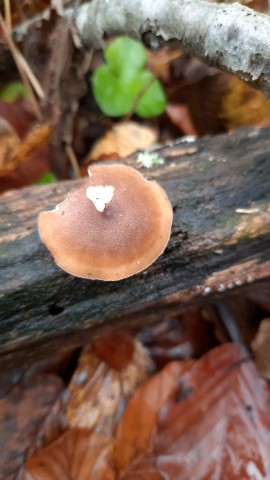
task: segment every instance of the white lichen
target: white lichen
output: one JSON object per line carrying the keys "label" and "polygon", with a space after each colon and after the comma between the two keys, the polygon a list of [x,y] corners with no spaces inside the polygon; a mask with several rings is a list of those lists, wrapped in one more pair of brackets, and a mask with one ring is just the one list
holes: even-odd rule
{"label": "white lichen", "polygon": [[156,165],[159,165],[164,164],[164,159],[161,157],[155,152],[140,152],[137,157],[137,163],[143,164],[142,165],[146,168],[151,168]]}

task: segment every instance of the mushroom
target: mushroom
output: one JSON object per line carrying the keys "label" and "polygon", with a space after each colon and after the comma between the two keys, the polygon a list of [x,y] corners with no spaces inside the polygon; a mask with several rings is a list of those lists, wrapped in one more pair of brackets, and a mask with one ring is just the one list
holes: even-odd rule
{"label": "mushroom", "polygon": [[172,208],[165,192],[155,181],[147,181],[136,169],[120,164],[107,166],[96,166],[89,168],[89,177],[86,184],[68,195],[67,199],[53,210],[42,212],[39,217],[39,230],[40,236],[59,266],[70,274],[83,278],[114,281],[123,279],[133,275],[143,270],[154,262],[163,252],[170,237],[172,218]]}

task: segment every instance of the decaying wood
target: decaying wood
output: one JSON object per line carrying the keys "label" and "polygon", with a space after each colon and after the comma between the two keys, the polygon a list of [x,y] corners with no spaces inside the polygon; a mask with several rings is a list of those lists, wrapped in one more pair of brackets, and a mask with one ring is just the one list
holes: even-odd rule
{"label": "decaying wood", "polygon": [[37,226],[38,212],[49,209],[64,199],[69,191],[77,187],[83,180],[78,180],[8,192],[1,197],[0,273],[1,277],[0,296],[1,307],[0,340],[0,364],[18,363],[23,358],[31,360],[84,343],[96,332],[102,331],[102,327],[119,327],[161,320],[173,315],[190,304],[208,301],[217,301],[229,292],[239,296],[239,291],[254,287],[254,282],[270,280],[270,128],[264,129],[242,129],[230,134],[206,138],[195,141],[182,140],[158,150],[159,156],[165,159],[165,164],[148,170],[138,166],[136,154],[125,162],[142,170],[147,177],[158,180],[166,190],[173,206],[174,216],[171,240],[164,254],[144,272],[126,280],[115,282],[88,281],[71,276],[59,269],[38,237]]}

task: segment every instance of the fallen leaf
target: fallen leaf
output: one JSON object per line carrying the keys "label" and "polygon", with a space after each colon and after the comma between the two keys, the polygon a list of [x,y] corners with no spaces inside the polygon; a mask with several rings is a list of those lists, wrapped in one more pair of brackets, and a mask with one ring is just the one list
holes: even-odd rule
{"label": "fallen leaf", "polygon": [[16,147],[20,142],[19,138],[16,132],[12,126],[2,117],[0,117],[0,141],[1,139],[0,146],[0,175],[5,173],[6,169],[9,165],[10,161],[10,157],[13,151],[14,147]]}
{"label": "fallen leaf", "polygon": [[73,429],[66,432],[57,440],[47,447],[40,449],[36,453],[26,464],[26,472],[23,480],[89,480],[93,479],[98,480],[114,480],[115,476],[109,463],[110,457],[107,446],[109,442],[100,435],[90,433],[86,431]]}
{"label": "fallen leaf", "polygon": [[253,364],[241,346],[236,344],[225,344],[212,350],[195,363],[186,364],[186,371],[181,372],[181,363],[175,362],[168,364],[163,370],[137,391],[130,401],[117,429],[116,440],[115,461],[119,472],[124,475],[136,468],[136,461],[150,458],[161,477],[172,480],[179,479],[206,480],[212,478],[216,480],[251,479],[250,472],[257,472],[257,478],[268,478],[270,470],[270,418],[269,395]]}
{"label": "fallen leaf", "polygon": [[[170,85],[167,86],[166,91],[168,103],[173,105],[187,108],[193,126],[199,135],[224,131],[225,126],[224,121],[219,115],[222,100],[224,96],[228,91],[228,75],[214,68],[207,66],[198,60],[190,57],[187,55],[183,55],[173,62],[172,68],[174,73]],[[181,125],[181,112],[180,112],[178,124],[178,130]],[[177,111],[175,121],[177,122]]]}
{"label": "fallen leaf", "polygon": [[251,343],[251,348],[254,355],[256,365],[258,369],[261,374],[265,379],[270,380],[270,352],[269,348],[270,340],[270,318],[266,318],[261,321],[255,337]]}
{"label": "fallen leaf", "polygon": [[[42,427],[53,406],[60,396],[63,387],[61,379],[54,375],[47,375],[45,376],[40,376],[29,379],[14,386],[8,395],[0,399],[0,422],[1,426],[0,441],[0,448],[1,452],[0,461],[0,478],[7,480],[14,480],[19,470],[23,467],[27,453],[34,448],[37,436],[46,437],[48,441],[53,439],[54,434],[47,431],[47,435],[41,432]],[[54,431],[57,424],[54,417]]]}
{"label": "fallen leaf", "polygon": [[193,123],[188,107],[184,105],[178,104],[168,103],[166,107],[166,112],[171,122],[175,124],[181,132],[185,135],[197,135],[198,133]]}
{"label": "fallen leaf", "polygon": [[169,83],[170,79],[170,66],[171,62],[183,54],[179,50],[175,51],[176,50],[170,50],[167,46],[157,51],[147,50],[147,66],[150,71],[155,74],[155,76],[159,78],[165,83]]}
{"label": "fallen leaf", "polygon": [[158,421],[156,437],[153,442],[153,448],[159,469],[172,480],[180,477],[204,480],[209,478],[222,479],[249,479],[248,470],[251,461],[262,475],[269,473],[270,464],[269,460],[270,446],[269,425],[269,394],[264,390],[263,385],[252,362],[246,358],[246,354],[238,344],[225,344],[211,351],[195,364],[181,379],[180,389],[184,388],[190,392],[186,398],[178,395],[176,390],[165,405],[161,409]]}
{"label": "fallen leaf", "polygon": [[15,169],[11,171],[7,174],[3,176],[0,175],[0,193],[11,189],[24,187],[28,185],[31,185],[37,181],[43,175],[49,170],[49,157],[48,148],[45,147],[38,150],[29,156],[28,160],[18,165]]}
{"label": "fallen leaf", "polygon": [[3,152],[0,149],[0,176],[5,176],[21,164],[29,160],[29,156],[46,145],[47,145],[52,129],[51,125],[47,124],[37,125],[32,128],[26,136],[22,142],[15,142],[13,139],[13,145],[8,145],[8,149]]}
{"label": "fallen leaf", "polygon": [[100,360],[104,361],[113,369],[120,371],[127,367],[131,361],[134,355],[135,343],[134,336],[127,332],[118,332],[120,333],[103,336],[97,339],[93,343],[93,350]]}
{"label": "fallen leaf", "polygon": [[152,128],[132,122],[123,122],[125,123],[120,123],[114,126],[112,130],[108,131],[103,138],[97,141],[88,155],[86,160],[93,161],[109,158],[124,158],[130,155],[136,151],[146,149],[153,145],[157,140],[157,133]]}
{"label": "fallen leaf", "polygon": [[228,129],[232,129],[247,125],[262,126],[268,125],[270,121],[270,101],[260,92],[250,87],[243,81],[235,77],[231,77],[229,83],[229,92],[223,97],[219,116],[225,120]]}
{"label": "fallen leaf", "polygon": [[9,103],[0,101],[0,116],[4,118],[14,129],[18,135],[20,139],[23,139],[28,131],[35,120],[35,117],[32,111],[31,105],[27,100],[23,99],[19,99]]}
{"label": "fallen leaf", "polygon": [[[110,365],[101,360],[94,352],[92,346],[86,347],[81,355],[78,366],[70,382],[69,389],[71,396],[68,404],[67,413],[70,424],[73,428],[81,428],[92,429],[107,436],[111,436],[112,430],[123,410],[126,401],[131,395],[137,387],[146,381],[148,377],[148,371],[152,365],[150,360],[144,348],[136,341],[134,347],[134,352],[133,357],[126,367],[120,371],[113,369]],[[113,364],[117,363],[114,357]]]}
{"label": "fallen leaf", "polygon": [[37,127],[33,126],[34,118],[28,102],[24,100],[18,100],[11,103],[0,102],[0,117],[7,121],[10,126],[13,136],[10,140],[10,145],[7,145],[9,149],[3,150],[6,142],[2,142],[2,147],[0,150],[0,193],[12,188],[18,188],[29,185],[37,181],[43,174],[49,170],[48,141],[48,124]]}
{"label": "fallen leaf", "polygon": [[195,357],[199,357],[215,346],[216,346],[216,341],[214,337],[214,328],[212,324],[204,318],[206,307],[203,312],[198,308],[189,308],[182,314],[174,318],[168,319],[151,326],[147,327],[140,332],[139,338],[147,347],[156,365],[161,369],[164,365],[173,360],[187,360]]}
{"label": "fallen leaf", "polygon": [[129,402],[122,418],[117,428],[114,456],[117,470],[122,475],[133,472],[136,468],[138,462],[149,460],[152,466],[153,460],[153,453],[151,447],[151,440],[156,428],[157,421],[160,409],[175,388],[179,379],[182,375],[193,363],[193,361],[187,361],[185,362],[171,362],[160,372],[152,377],[147,383],[137,390]]}

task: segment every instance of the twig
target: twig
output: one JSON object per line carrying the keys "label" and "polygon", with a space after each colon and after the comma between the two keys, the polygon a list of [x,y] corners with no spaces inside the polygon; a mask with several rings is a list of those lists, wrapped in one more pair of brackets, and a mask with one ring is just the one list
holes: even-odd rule
{"label": "twig", "polygon": [[38,119],[42,121],[42,115],[39,106],[35,97],[30,83],[25,71],[22,66],[18,55],[18,51],[6,26],[3,18],[0,12],[0,24],[2,28],[8,45],[10,49],[17,67],[29,96],[29,99],[32,106],[33,111]]}
{"label": "twig", "polygon": [[25,58],[17,48],[15,44],[15,46],[18,57],[19,60],[31,84],[35,92],[41,100],[42,99],[43,99],[45,94],[39,82]]}
{"label": "twig", "polygon": [[5,16],[5,20],[7,28],[10,34],[12,31],[12,20],[11,15],[10,0],[4,0]]}
{"label": "twig", "polygon": [[67,156],[68,156],[69,160],[74,172],[74,174],[76,178],[80,178],[81,174],[77,158],[71,145],[69,144],[67,144],[65,148]]}
{"label": "twig", "polygon": [[224,305],[226,304],[220,302],[216,304],[214,308],[216,309],[219,318],[224,329],[231,341],[235,342],[236,343],[240,343],[248,355],[250,355],[250,352],[247,346],[243,340],[240,331],[236,322],[228,308]]}

